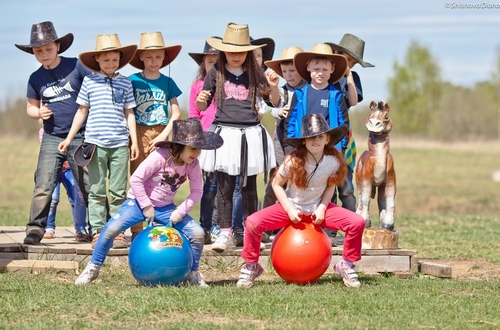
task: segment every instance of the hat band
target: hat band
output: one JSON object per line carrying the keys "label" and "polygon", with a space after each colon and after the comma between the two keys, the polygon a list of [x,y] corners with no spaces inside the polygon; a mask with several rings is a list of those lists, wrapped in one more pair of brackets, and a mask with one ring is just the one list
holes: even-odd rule
{"label": "hat band", "polygon": [[239,46],[252,46],[252,44],[239,44],[226,42],[222,41],[222,43],[226,45]]}
{"label": "hat band", "polygon": [[144,47],[144,49],[155,48],[162,48],[166,46],[160,45],[150,45],[152,46],[148,46]]}

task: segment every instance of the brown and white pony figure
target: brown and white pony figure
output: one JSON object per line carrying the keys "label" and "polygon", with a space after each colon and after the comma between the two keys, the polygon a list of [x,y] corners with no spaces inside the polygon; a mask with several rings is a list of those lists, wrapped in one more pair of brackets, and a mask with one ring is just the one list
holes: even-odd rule
{"label": "brown and white pony figure", "polygon": [[393,158],[389,151],[389,134],[392,129],[392,123],[389,114],[390,109],[389,104],[381,102],[377,103],[373,101],[370,104],[371,113],[367,119],[365,125],[369,132],[368,145],[368,150],[363,152],[358,161],[356,168],[355,175],[358,192],[358,207],[356,213],[360,214],[365,220],[365,228],[371,227],[371,222],[369,208],[371,199],[375,197],[376,192],[379,211],[379,227],[389,230],[394,230],[394,224],[395,201],[396,187],[396,176],[393,162]]}

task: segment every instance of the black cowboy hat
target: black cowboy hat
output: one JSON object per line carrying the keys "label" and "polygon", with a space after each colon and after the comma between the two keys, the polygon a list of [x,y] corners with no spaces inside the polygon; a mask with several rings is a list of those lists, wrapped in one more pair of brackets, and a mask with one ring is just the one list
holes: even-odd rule
{"label": "black cowboy hat", "polygon": [[48,21],[32,25],[30,44],[28,45],[22,45],[14,44],[17,48],[28,53],[33,54],[33,48],[39,47],[43,46],[52,42],[59,42],[59,49],[58,54],[60,54],[67,50],[73,43],[74,37],[72,33],[69,33],[62,37],[58,38],[56,31],[52,22]]}
{"label": "black cowboy hat", "polygon": [[170,147],[173,143],[189,146],[193,148],[197,148],[207,150],[211,150],[216,149],[222,146],[224,141],[219,135],[213,132],[204,132],[202,126],[201,121],[197,118],[192,117],[184,120],[178,119],[173,122],[172,133],[172,141],[162,141],[155,143],[155,147]]}
{"label": "black cowboy hat", "polygon": [[[205,45],[202,53],[194,53],[192,52],[188,53],[198,65],[202,65],[201,64],[205,55],[218,55],[220,51],[211,46],[205,40]],[[222,39],[221,37],[213,36],[212,38],[223,40]]]}
{"label": "black cowboy hat", "polygon": [[287,144],[296,148],[303,143],[304,139],[320,135],[321,134],[329,134],[330,138],[329,145],[334,146],[344,138],[348,131],[347,125],[337,127],[332,129],[331,129],[322,114],[310,114],[302,117],[302,136],[295,138],[285,138],[284,141]]}
{"label": "black cowboy hat", "polygon": [[90,162],[94,154],[96,149],[96,145],[95,144],[87,143],[84,142],[77,147],[73,155],[74,160],[77,165],[83,167],[87,166]]}
{"label": "black cowboy hat", "polygon": [[270,61],[273,57],[275,48],[275,44],[274,40],[268,37],[264,37],[259,39],[254,39],[250,36],[250,43],[253,45],[261,46],[259,45],[265,45],[262,49],[262,65],[265,71],[266,69],[267,71],[267,66],[263,63],[266,61]]}

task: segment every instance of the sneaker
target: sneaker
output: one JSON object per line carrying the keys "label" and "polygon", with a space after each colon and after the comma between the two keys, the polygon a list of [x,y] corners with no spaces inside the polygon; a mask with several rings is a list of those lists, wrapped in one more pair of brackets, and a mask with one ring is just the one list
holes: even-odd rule
{"label": "sneaker", "polygon": [[209,231],[205,229],[204,230],[204,245],[207,245],[212,244],[212,237],[210,231]]}
{"label": "sneaker", "polygon": [[212,245],[212,250],[220,253],[221,252],[225,251],[230,243],[232,241],[230,236],[226,233],[221,233],[217,238],[215,242]]}
{"label": "sneaker", "polygon": [[184,282],[186,285],[195,286],[205,287],[209,287],[209,285],[203,280],[203,276],[197,271],[191,271],[188,275]]}
{"label": "sneaker", "polygon": [[44,234],[43,238],[48,239],[53,239],[55,236],[55,231],[46,231]]}
{"label": "sneaker", "polygon": [[261,242],[267,243],[271,241],[270,238],[270,236],[268,232],[263,232],[262,235]]}
{"label": "sneaker", "polygon": [[78,232],[75,237],[75,241],[80,242],[89,242],[89,235],[83,232]]}
{"label": "sneaker", "polygon": [[37,234],[32,232],[26,236],[24,240],[24,244],[33,245],[37,245],[42,244],[40,243],[42,238],[38,235]]}
{"label": "sneaker", "polygon": [[243,228],[235,228],[232,232],[232,238],[233,242],[236,247],[242,247],[244,244],[244,232]]}
{"label": "sneaker", "polygon": [[88,284],[96,279],[99,275],[99,271],[101,267],[101,266],[93,264],[92,262],[89,262],[82,273],[79,276],[75,281],[75,285],[81,285]]}
{"label": "sneaker", "polygon": [[342,276],[345,285],[349,287],[354,287],[356,288],[361,286],[361,284],[358,279],[358,276],[355,271],[355,266],[351,267],[342,260],[341,260],[334,265],[334,270],[338,275]]}
{"label": "sneaker", "polygon": [[95,233],[97,234],[93,234],[91,246],[94,250],[97,243],[100,233]]}
{"label": "sneaker", "polygon": [[260,251],[264,251],[266,249],[266,245],[262,242],[260,244]]}
{"label": "sneaker", "polygon": [[239,277],[239,279],[237,283],[237,287],[242,288],[249,288],[253,286],[253,283],[256,278],[262,274],[264,270],[263,269],[259,263],[254,264],[248,263],[246,263],[241,269],[241,273]]}
{"label": "sneaker", "polygon": [[131,243],[133,242],[140,232],[133,232],[131,236]]}
{"label": "sneaker", "polygon": [[121,233],[117,236],[116,236],[113,242],[112,248],[114,249],[118,249],[127,248],[128,246],[128,244],[126,240],[125,235],[124,233]]}
{"label": "sneaker", "polygon": [[213,224],[210,229],[212,241],[215,241],[220,234],[220,227],[219,225]]}

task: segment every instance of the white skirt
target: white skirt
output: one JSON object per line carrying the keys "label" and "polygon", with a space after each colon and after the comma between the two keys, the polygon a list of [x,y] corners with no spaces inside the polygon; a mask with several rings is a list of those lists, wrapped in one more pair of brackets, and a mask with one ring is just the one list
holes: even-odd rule
{"label": "white skirt", "polygon": [[[259,174],[272,168],[276,163],[273,141],[266,129],[260,125],[243,128],[238,128],[226,126],[217,126],[215,131],[220,130],[219,135],[223,138],[224,142],[223,146],[215,150],[202,150],[198,158],[203,171],[208,172],[220,171],[234,176],[240,175],[242,140],[242,133],[244,132],[246,137],[248,154],[247,176],[250,176]],[[267,140],[267,168],[265,168],[264,160],[263,139],[263,132],[266,136]]]}

